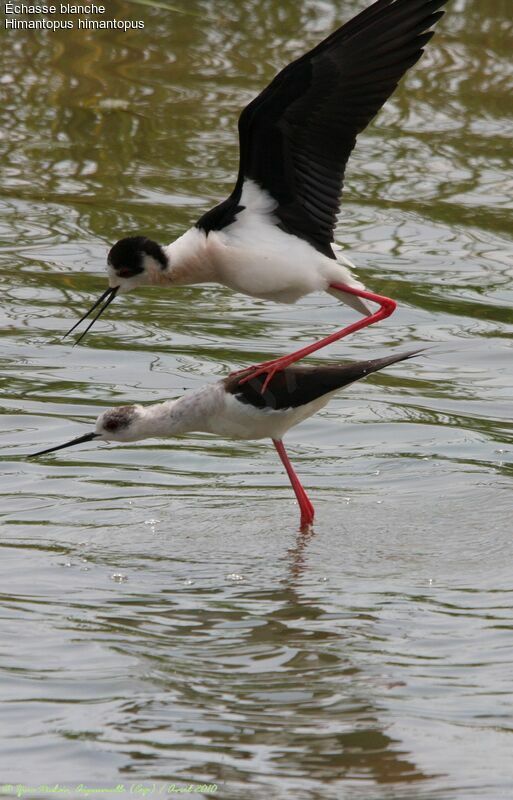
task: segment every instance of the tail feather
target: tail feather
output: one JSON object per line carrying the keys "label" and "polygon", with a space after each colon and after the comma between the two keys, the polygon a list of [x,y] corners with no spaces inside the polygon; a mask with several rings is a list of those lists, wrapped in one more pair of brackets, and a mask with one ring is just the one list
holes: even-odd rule
{"label": "tail feather", "polygon": [[[365,316],[370,316],[372,311],[367,303],[363,299],[356,296],[331,287],[326,291],[337,299],[355,310]],[[332,246],[337,262],[351,270],[356,270],[356,267],[347,256],[343,254],[343,248],[339,245],[333,242]],[[354,286],[364,288],[364,284],[359,281]]]}
{"label": "tail feather", "polygon": [[357,296],[334,288],[328,288],[326,291],[337,299],[355,310],[365,316],[371,316],[373,312],[365,301]]}

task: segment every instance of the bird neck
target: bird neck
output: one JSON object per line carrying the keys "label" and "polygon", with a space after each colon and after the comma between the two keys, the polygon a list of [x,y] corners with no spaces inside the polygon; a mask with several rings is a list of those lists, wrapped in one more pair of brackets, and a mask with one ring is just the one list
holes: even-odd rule
{"label": "bird neck", "polygon": [[137,422],[137,428],[134,432],[138,439],[168,437],[184,434],[193,431],[209,431],[209,422],[215,415],[222,403],[222,390],[219,384],[207,385],[201,389],[187,394],[177,400],[170,400],[144,407],[143,414]]}
{"label": "bird neck", "polygon": [[216,269],[208,245],[206,232],[195,227],[186,231],[182,236],[163,249],[168,259],[169,265],[167,269],[162,272],[162,283],[169,283],[175,285],[185,285],[198,284],[216,281]]}

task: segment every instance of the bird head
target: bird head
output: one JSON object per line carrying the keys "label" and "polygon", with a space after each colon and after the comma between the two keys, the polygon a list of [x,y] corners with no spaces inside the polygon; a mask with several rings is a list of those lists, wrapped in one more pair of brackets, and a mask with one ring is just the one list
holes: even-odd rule
{"label": "bird head", "polygon": [[140,426],[144,416],[144,407],[138,405],[121,406],[108,409],[97,417],[95,428],[95,436],[105,441],[131,442],[139,439],[143,433]]}
{"label": "bird head", "polygon": [[161,282],[162,272],[168,268],[168,258],[160,245],[147,237],[138,236],[124,238],[115,243],[109,252],[107,259],[110,288],[118,287],[119,292],[124,293],[140,285],[149,285]]}
{"label": "bird head", "polygon": [[30,457],[39,456],[93,440],[127,442],[135,441],[145,436],[144,425],[144,408],[140,405],[131,405],[111,408],[99,415],[96,421],[95,430],[60,445],[54,446],[35,453]]}
{"label": "bird head", "polygon": [[146,237],[139,236],[122,238],[111,249],[108,254],[107,261],[109,287],[83,316],[67,331],[66,336],[73,332],[78,325],[89,316],[100,306],[98,311],[76,342],[81,341],[96,321],[103,313],[118,293],[125,293],[140,285],[148,285],[161,283],[163,274],[168,268],[169,260],[163,248],[156,242]]}

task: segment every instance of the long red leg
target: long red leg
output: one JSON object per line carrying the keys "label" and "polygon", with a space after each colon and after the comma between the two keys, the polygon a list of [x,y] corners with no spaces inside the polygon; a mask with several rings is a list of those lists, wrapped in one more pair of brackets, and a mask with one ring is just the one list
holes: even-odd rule
{"label": "long red leg", "polygon": [[328,336],[289,355],[257,365],[253,368],[240,380],[241,384],[265,372],[267,376],[260,393],[263,393],[275,374],[294,363],[320,349],[354,332],[364,328],[390,316],[395,310],[397,305],[395,301],[387,297],[375,294],[366,290],[355,288],[337,283],[331,283],[330,287],[377,303],[380,307],[376,312]]}
{"label": "long red leg", "polygon": [[287,473],[299,504],[301,515],[300,525],[302,529],[308,527],[313,523],[314,515],[314,508],[293,467],[289,459],[283,444],[282,440],[276,440],[272,439],[273,443],[278,453]]}

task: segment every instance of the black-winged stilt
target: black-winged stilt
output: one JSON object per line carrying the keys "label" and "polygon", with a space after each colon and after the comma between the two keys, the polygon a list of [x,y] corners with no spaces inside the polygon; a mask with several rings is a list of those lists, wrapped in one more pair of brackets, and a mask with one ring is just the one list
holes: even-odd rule
{"label": "black-winged stilt", "polygon": [[337,390],[385,367],[417,355],[422,348],[373,360],[325,366],[290,366],[266,381],[267,372],[246,381],[246,373],[229,377],[189,393],[177,400],[171,400],[147,406],[135,405],[108,409],[97,418],[95,430],[63,444],[37,452],[30,457],[38,456],[92,440],[127,442],[156,437],[171,437],[194,431],[202,431],[238,440],[271,438],[288,475],[300,507],[302,528],[312,524],[314,517],[314,508],[292,466],[284,447],[282,439],[287,430],[309,417],[325,406]]}
{"label": "black-winged stilt", "polygon": [[[215,282],[254,297],[290,303],[315,290],[325,290],[366,317],[323,339],[286,356],[253,367],[246,380],[266,371],[268,382],[277,371],[343,337],[389,316],[396,307],[395,301],[367,290],[351,273],[352,263],[332,244],[346,164],[358,136],[390,96],[405,72],[419,59],[433,32],[429,30],[445,12],[437,10],[448,0],[379,0],[337,30],[313,49],[284,68],[243,111],[239,120],[240,158],[238,178],[230,197],[202,216],[195,225],[167,247],[141,236],[120,239],[108,253],[109,288],[69,332],[70,333],[100,305],[99,311],[76,342],[82,338],[115,297],[140,285],[174,286]],[[366,301],[377,303],[380,309],[371,314]]]}

